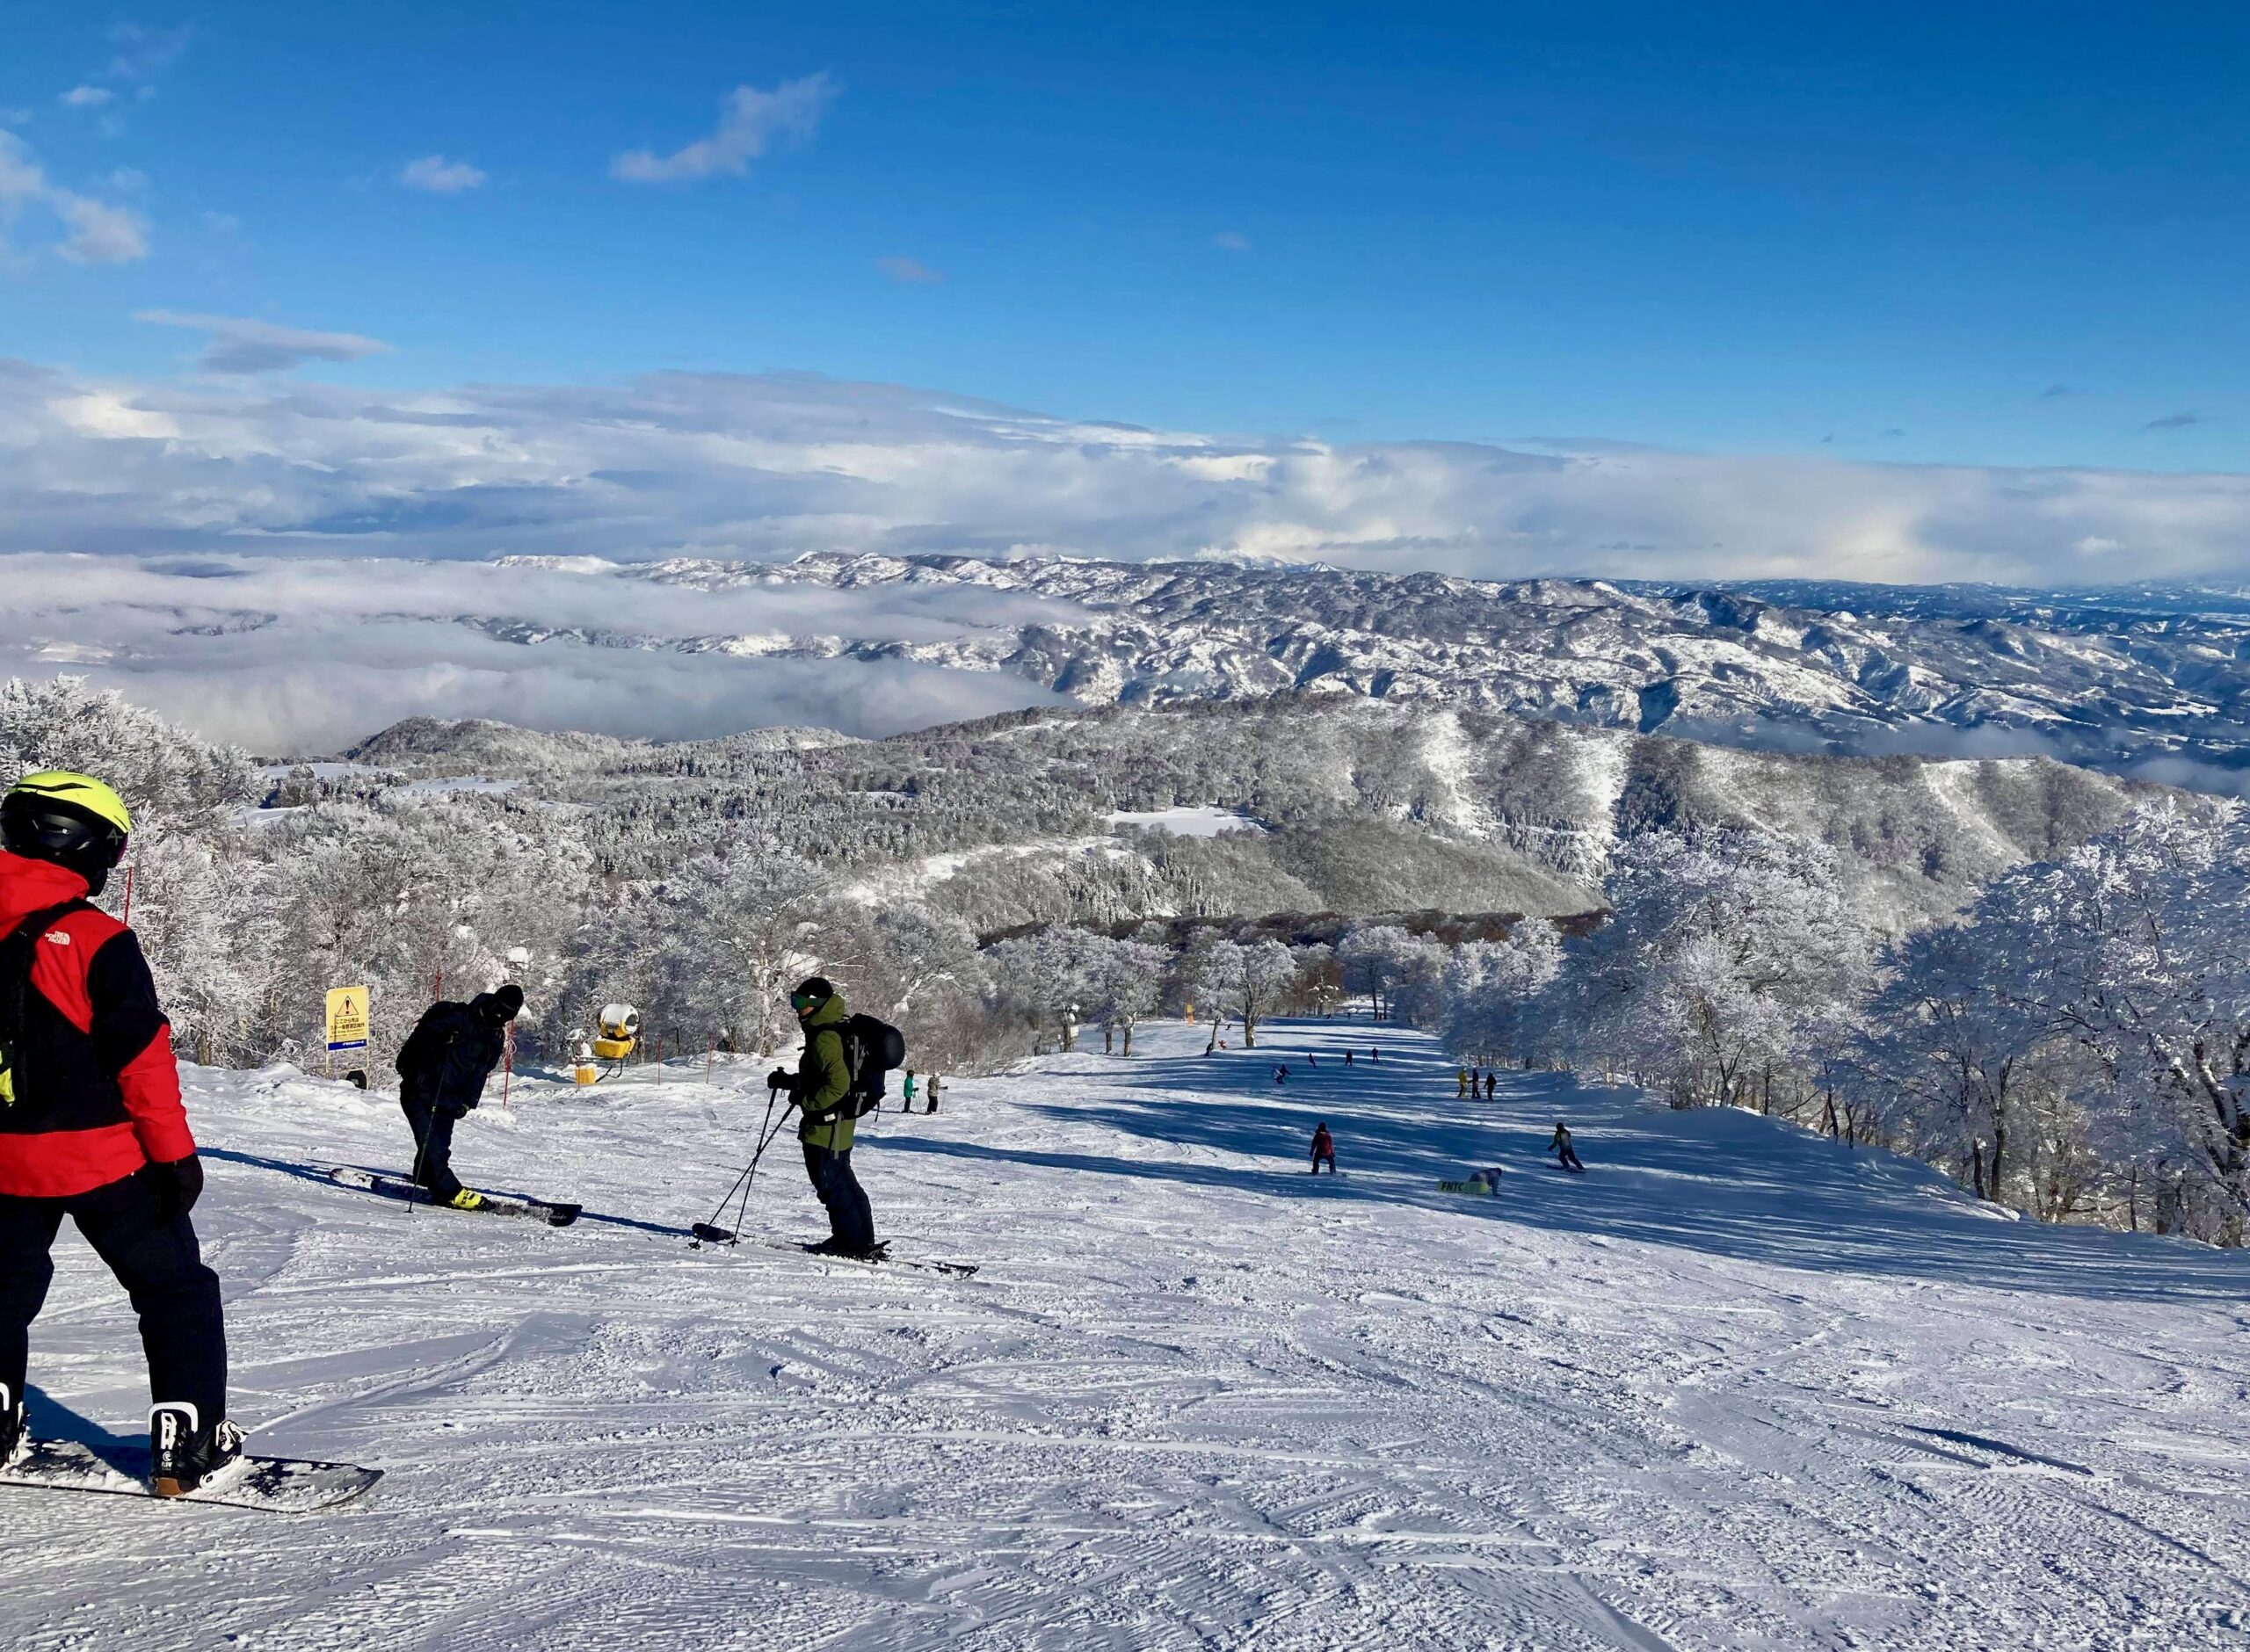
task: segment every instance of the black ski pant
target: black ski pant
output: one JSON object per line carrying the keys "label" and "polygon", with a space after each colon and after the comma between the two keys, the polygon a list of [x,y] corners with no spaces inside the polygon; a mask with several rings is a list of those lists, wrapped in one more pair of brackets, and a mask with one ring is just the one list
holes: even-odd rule
{"label": "black ski pant", "polygon": [[1583,1173],[1586,1168],[1572,1148],[1566,1147],[1559,1149],[1558,1161],[1560,1167],[1568,1171]]}
{"label": "black ski pant", "polygon": [[1314,1155],[1311,1168],[1311,1174],[1317,1175],[1324,1162],[1332,1174],[1335,1174],[1336,1165],[1333,1155]]}
{"label": "black ski pant", "polygon": [[871,1249],[876,1241],[870,1205],[852,1169],[849,1148],[840,1152],[801,1142],[810,1182],[828,1214],[834,1240],[840,1245],[855,1250]]}
{"label": "black ski pant", "polygon": [[418,1098],[402,1097],[401,1105],[417,1146],[411,1179],[429,1191],[438,1202],[448,1201],[461,1191],[462,1185],[449,1169],[453,1131],[462,1114],[434,1105]]}
{"label": "black ski pant", "polygon": [[219,1281],[201,1260],[196,1234],[185,1213],[160,1224],[157,1194],[136,1175],[67,1199],[0,1195],[0,1381],[17,1402],[25,1395],[30,1326],[42,1308],[54,1273],[51,1249],[66,1214],[126,1289],[138,1318],[154,1403],[192,1403],[202,1428],[225,1417],[227,1362]]}

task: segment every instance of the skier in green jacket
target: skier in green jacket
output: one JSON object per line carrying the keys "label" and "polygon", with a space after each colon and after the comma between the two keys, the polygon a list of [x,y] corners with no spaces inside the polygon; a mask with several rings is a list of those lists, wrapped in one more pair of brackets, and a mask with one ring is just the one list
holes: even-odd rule
{"label": "skier in green jacket", "polygon": [[803,1051],[796,1073],[777,1069],[768,1082],[788,1090],[802,1116],[798,1134],[810,1181],[830,1219],[831,1238],[806,1248],[817,1253],[868,1258],[880,1256],[868,1200],[853,1172],[850,1159],[856,1123],[851,1071],[841,1028],[850,1016],[844,1000],[826,978],[815,975],[802,982],[790,996],[804,1035]]}

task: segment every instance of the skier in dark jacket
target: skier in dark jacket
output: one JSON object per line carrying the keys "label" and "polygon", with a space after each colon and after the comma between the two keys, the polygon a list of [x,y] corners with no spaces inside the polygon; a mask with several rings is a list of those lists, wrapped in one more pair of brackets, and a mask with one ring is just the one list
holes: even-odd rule
{"label": "skier in dark jacket", "polygon": [[1484,1097],[1488,1100],[1494,1098],[1497,1081],[1497,1075],[1495,1070],[1486,1070],[1484,1078]]}
{"label": "skier in dark jacket", "polygon": [[66,1214],[127,1291],[136,1313],[150,1377],[151,1486],[159,1496],[184,1496],[239,1456],[243,1434],[226,1417],[227,1359],[220,1291],[188,1218],[204,1179],[184,1109],[168,1025],[134,932],[88,903],[122,858],[132,828],[126,805],[108,786],[83,775],[46,771],[23,777],[0,802],[0,1463],[24,1447],[28,1328],[41,1308],[53,1273],[50,1250]]}
{"label": "skier in dark jacket", "polygon": [[483,1204],[482,1194],[463,1186],[449,1168],[453,1130],[461,1118],[479,1104],[486,1081],[504,1054],[507,1027],[522,1008],[525,995],[515,983],[507,983],[466,1004],[450,1001],[435,1002],[425,1011],[396,1060],[401,1080],[401,1106],[417,1142],[413,1179],[429,1191],[434,1201],[460,1209],[475,1210]]}
{"label": "skier in dark jacket", "polygon": [[[778,1068],[768,1076],[771,1086],[787,1089],[802,1116],[798,1134],[810,1181],[830,1219],[831,1238],[806,1248],[816,1252],[875,1260],[883,1253],[875,1238],[870,1205],[852,1170],[850,1156],[855,1133],[853,1076],[845,1047],[842,1026],[850,1018],[845,1002],[825,978],[814,975],[799,984],[789,1002],[804,1033],[804,1047],[796,1073]],[[935,1110],[935,1080],[931,1084],[932,1109]]]}
{"label": "skier in dark jacket", "polygon": [[1336,1173],[1334,1149],[1332,1134],[1324,1120],[1317,1124],[1311,1143],[1311,1165],[1310,1173],[1317,1176],[1323,1163],[1326,1163],[1332,1175]]}
{"label": "skier in dark jacket", "polygon": [[1557,1121],[1548,1151],[1557,1156],[1559,1167],[1572,1173],[1583,1173],[1586,1168],[1575,1152],[1571,1132],[1563,1122]]}

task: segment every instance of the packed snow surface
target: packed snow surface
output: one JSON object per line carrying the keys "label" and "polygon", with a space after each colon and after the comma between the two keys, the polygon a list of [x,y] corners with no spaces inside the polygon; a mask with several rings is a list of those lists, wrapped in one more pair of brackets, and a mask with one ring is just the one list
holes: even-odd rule
{"label": "packed snow surface", "polygon": [[[585,1200],[574,1229],[403,1206],[320,1180],[324,1163],[400,1167],[408,1142],[390,1102],[288,1071],[190,1077],[212,1183],[196,1217],[227,1288],[239,1416],[265,1453],[348,1459],[389,1471],[361,1504],[305,1518],[0,1488],[1,1628],[15,1648],[2240,1648],[2250,1635],[2250,1453],[2241,1429],[2250,1376],[2250,1258],[2174,1242],[2007,1221],[1920,1167],[1731,1112],[1673,1113],[1630,1093],[1513,1076],[1495,1101],[1456,1101],[1452,1063],[1415,1035],[1343,1021],[1264,1028],[1259,1049],[1203,1055],[1197,1029],[1144,1027],[1134,1060],[1058,1055],[1010,1077],[948,1083],[939,1115],[884,1115],[856,1156],[882,1226],[903,1253],[983,1263],[970,1282],[754,1250],[692,1250],[680,1228],[711,1213],[764,1109],[763,1062],[637,1070],[589,1092],[524,1081],[461,1127],[456,1164],[475,1183]],[[100,1444],[138,1434],[146,1401],[129,1313],[99,1263],[69,1236],[34,1344],[33,1427]],[[805,1237],[820,1221],[786,1136],[758,1177],[748,1228]],[[1557,1118],[1571,1123],[1591,1173],[1565,1177],[1541,1153]],[[1435,1184],[1491,1163],[1506,1170],[1496,1199],[1444,1196]],[[1344,1175],[1306,1175],[1306,1140],[1327,1119]]]}
{"label": "packed snow surface", "polygon": [[1212,806],[1180,806],[1158,810],[1113,812],[1107,817],[1111,822],[1125,826],[1158,830],[1182,837],[1208,838],[1236,831],[1265,830],[1259,823],[1235,809]]}

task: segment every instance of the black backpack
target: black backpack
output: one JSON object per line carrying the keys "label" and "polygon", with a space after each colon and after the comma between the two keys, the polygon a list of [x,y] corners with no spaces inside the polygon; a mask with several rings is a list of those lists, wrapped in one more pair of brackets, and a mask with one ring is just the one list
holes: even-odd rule
{"label": "black backpack", "polygon": [[89,902],[76,899],[38,911],[25,917],[0,943],[0,1106],[12,1107],[21,1099],[17,1091],[27,1028],[25,1016],[34,951],[39,936],[64,916],[78,909],[92,909]]}
{"label": "black backpack", "polygon": [[864,1012],[849,1016],[840,1029],[846,1064],[852,1074],[852,1087],[838,1112],[856,1119],[877,1111],[885,1098],[886,1074],[904,1065],[905,1044],[903,1034],[894,1026]]}

